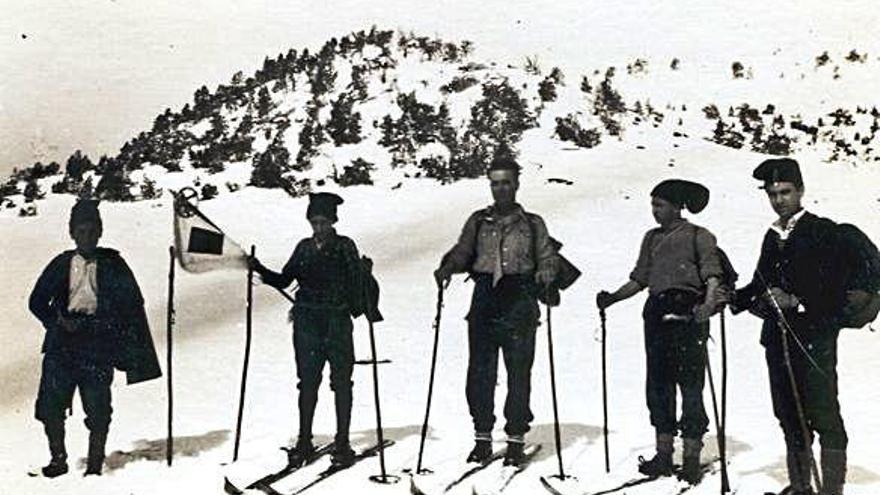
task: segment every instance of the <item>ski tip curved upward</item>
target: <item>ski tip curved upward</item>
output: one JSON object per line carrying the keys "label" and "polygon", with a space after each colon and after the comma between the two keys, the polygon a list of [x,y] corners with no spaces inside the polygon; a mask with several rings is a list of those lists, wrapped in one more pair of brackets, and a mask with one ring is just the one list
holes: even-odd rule
{"label": "ski tip curved upward", "polygon": [[228,478],[229,477],[224,477],[224,492],[231,495],[242,495],[244,492],[235,486]]}

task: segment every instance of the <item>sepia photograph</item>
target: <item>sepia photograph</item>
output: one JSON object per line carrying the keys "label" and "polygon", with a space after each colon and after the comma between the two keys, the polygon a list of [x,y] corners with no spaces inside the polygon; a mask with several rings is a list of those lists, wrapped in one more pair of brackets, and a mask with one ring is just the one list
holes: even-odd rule
{"label": "sepia photograph", "polygon": [[880,10],[869,0],[498,1],[92,0],[0,0],[0,280],[0,492],[22,495],[268,494],[463,495],[875,495],[880,491],[880,325]]}

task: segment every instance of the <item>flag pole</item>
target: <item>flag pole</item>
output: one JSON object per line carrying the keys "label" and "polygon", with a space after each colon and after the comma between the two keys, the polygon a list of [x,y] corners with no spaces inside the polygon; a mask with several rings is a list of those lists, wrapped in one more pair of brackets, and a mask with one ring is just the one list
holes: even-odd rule
{"label": "flag pole", "polygon": [[167,359],[166,363],[167,373],[167,427],[166,450],[166,461],[168,466],[172,466],[173,452],[173,413],[172,348],[172,341],[174,317],[174,288],[175,266],[175,250],[174,246],[169,246],[169,263],[168,286],[168,293],[166,315],[166,353]]}
{"label": "flag pole", "polygon": [[[249,362],[249,358],[252,336],[252,319],[253,297],[253,269],[249,263],[247,281],[246,329],[246,335],[245,352],[241,383],[240,397],[234,446],[233,462],[237,461],[239,451],[243,414],[245,399],[246,385]],[[250,255],[252,259],[255,258],[255,246],[252,244]]]}

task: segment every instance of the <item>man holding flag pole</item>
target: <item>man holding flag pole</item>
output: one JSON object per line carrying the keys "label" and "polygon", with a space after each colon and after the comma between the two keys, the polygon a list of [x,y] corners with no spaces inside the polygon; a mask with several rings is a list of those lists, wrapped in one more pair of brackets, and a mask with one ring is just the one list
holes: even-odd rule
{"label": "man holding flag pole", "polygon": [[355,453],[350,446],[349,433],[352,403],[352,373],[355,362],[351,318],[364,313],[371,322],[382,320],[376,308],[378,289],[371,283],[372,290],[366,290],[369,267],[363,264],[355,244],[350,238],[337,234],[334,225],[337,221],[337,207],[344,202],[338,195],[330,193],[310,194],[306,216],[314,234],[301,240],[280,273],[267,268],[255,257],[250,258],[250,265],[261,277],[263,282],[280,290],[286,288],[295,280],[300,283],[290,315],[293,326],[293,342],[298,380],[299,435],[295,447],[288,451],[288,465],[294,468],[314,460],[318,453],[312,441],[312,426],[324,364],[330,362],[330,387],[334,391],[337,430],[331,454],[333,467],[339,468],[355,463]]}

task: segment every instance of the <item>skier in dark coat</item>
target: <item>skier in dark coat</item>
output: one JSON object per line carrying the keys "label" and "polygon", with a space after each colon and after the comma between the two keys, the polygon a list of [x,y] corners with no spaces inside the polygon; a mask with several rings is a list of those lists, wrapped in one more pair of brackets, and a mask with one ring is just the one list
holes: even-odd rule
{"label": "skier in dark coat", "polygon": [[[749,310],[763,319],[761,343],[765,348],[774,413],[782,429],[787,449],[787,464],[790,483],[789,494],[796,495],[811,494],[812,441],[814,432],[818,433],[821,446],[822,495],[842,495],[846,469],[847,435],[840,412],[837,378],[837,339],[840,329],[839,321],[846,303],[847,292],[846,283],[847,273],[835,223],[804,210],[801,203],[804,186],[798,163],[791,158],[765,160],[752,174],[762,182],[773,210],[779,217],[765,234],[757,267],[752,282],[738,291],[731,305],[734,311]],[[788,348],[795,381],[805,417],[799,417],[797,401],[790,382],[783,347],[783,328],[789,326]]]}
{"label": "skier in dark coat", "polygon": [[112,412],[110,388],[115,367],[126,372],[129,385],[162,376],[143,307],[144,301],[138,285],[130,269],[117,251],[96,246],[102,232],[102,222],[96,201],[81,200],[72,207],[68,230],[76,245],[76,249],[63,252],[52,260],[40,275],[30,296],[29,305],[31,311],[42,323],[46,331],[42,347],[43,357],[41,380],[35,410],[36,419],[43,423],[51,455],[50,463],[41,469],[45,477],[60,476],[68,471],[65,443],[65,410],[71,407],[74,392],[78,387],[86,416],[85,423],[90,432],[86,475],[101,475],[105,446]]}
{"label": "skier in dark coat", "polygon": [[312,440],[312,426],[324,364],[330,362],[330,387],[334,391],[337,426],[332,461],[337,466],[351,465],[355,456],[348,440],[352,403],[352,373],[354,364],[353,327],[351,318],[364,314],[373,322],[382,319],[376,307],[378,287],[374,285],[370,290],[369,259],[361,260],[355,243],[349,238],[337,234],[333,226],[337,221],[337,206],[343,202],[342,198],[332,193],[311,194],[306,216],[313,230],[313,236],[301,240],[280,273],[267,269],[256,258],[250,261],[265,283],[280,289],[287,288],[295,279],[299,284],[291,314],[293,325],[293,341],[298,381],[299,434],[297,444],[289,453],[289,463],[297,467],[310,460],[316,454]]}
{"label": "skier in dark coat", "polygon": [[[640,459],[639,471],[650,476],[669,476],[673,470],[673,443],[677,430],[681,430],[684,448],[681,478],[692,483],[698,482],[701,476],[700,457],[703,436],[707,429],[708,421],[703,402],[703,392],[706,361],[706,341],[709,331],[709,318],[717,309],[719,284],[723,273],[714,235],[705,228],[692,224],[680,216],[683,207],[692,213],[699,213],[708,203],[709,191],[700,184],[681,180],[667,180],[657,185],[651,192],[652,213],[659,226],[647,232],[642,243],[637,264],[630,276],[630,280],[613,293],[602,291],[597,295],[597,305],[602,309],[633,296],[647,287],[650,293],[643,310],[646,357],[646,393],[651,423],[656,429],[656,455],[648,461]],[[682,392],[682,418],[676,421],[676,385]]]}
{"label": "skier in dark coat", "polygon": [[551,242],[544,222],[540,216],[525,211],[516,201],[516,193],[519,186],[519,166],[513,159],[495,158],[489,168],[488,173],[494,204],[471,215],[465,224],[457,243],[444,257],[434,275],[438,286],[447,283],[453,273],[470,272],[476,283],[468,316],[469,358],[466,395],[475,430],[475,446],[467,458],[468,462],[484,462],[492,456],[492,431],[495,420],[494,402],[499,350],[503,352],[508,380],[508,393],[504,408],[508,441],[505,464],[516,465],[522,461],[525,435],[533,418],[529,407],[531,369],[534,358],[536,329],[539,321],[538,291],[550,285],[557,268],[557,252]]}

